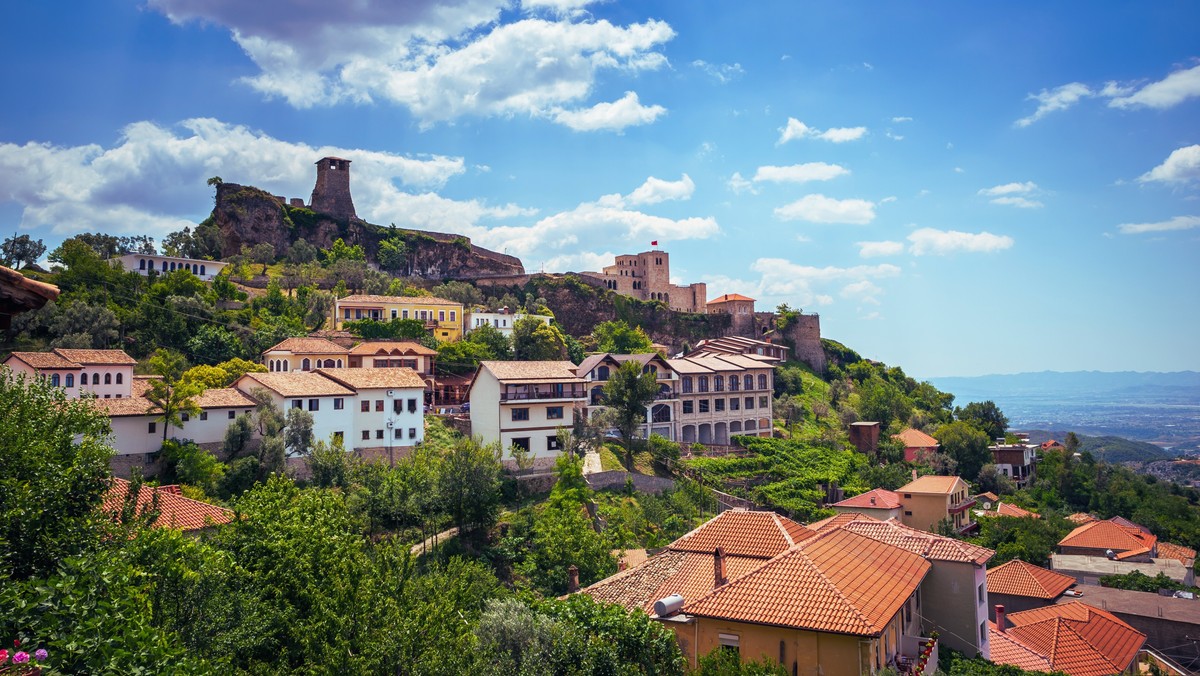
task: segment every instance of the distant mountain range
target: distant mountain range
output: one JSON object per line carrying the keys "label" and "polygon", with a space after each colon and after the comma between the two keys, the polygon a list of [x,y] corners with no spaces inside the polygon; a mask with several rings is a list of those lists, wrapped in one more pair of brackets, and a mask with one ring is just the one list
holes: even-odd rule
{"label": "distant mountain range", "polygon": [[1039,372],[968,377],[931,378],[930,382],[941,390],[954,393],[958,402],[1011,397],[1034,398],[1101,399],[1108,401],[1137,400],[1144,404],[1152,401],[1162,403],[1200,403],[1200,372],[1192,371],[1166,372],[1116,372],[1084,371],[1066,372],[1045,371]]}

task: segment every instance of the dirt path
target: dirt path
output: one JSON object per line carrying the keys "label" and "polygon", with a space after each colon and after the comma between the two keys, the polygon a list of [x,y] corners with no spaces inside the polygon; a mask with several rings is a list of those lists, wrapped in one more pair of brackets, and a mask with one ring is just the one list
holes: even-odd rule
{"label": "dirt path", "polygon": [[600,455],[598,452],[589,452],[584,455],[582,472],[585,475],[596,473],[603,471]]}
{"label": "dirt path", "polygon": [[444,542],[449,539],[457,536],[459,531],[458,527],[454,527],[436,534],[420,543],[415,544],[409,551],[414,556],[418,556],[432,549],[437,545]]}

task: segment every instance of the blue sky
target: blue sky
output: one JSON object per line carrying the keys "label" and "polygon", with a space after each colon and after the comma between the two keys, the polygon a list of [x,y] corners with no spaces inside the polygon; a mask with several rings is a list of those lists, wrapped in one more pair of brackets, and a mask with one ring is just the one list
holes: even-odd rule
{"label": "blue sky", "polygon": [[359,214],[373,222],[469,234],[478,244],[519,255],[529,270],[595,270],[616,254],[646,250],[653,239],[670,252],[677,282],[707,281],[711,297],[732,291],[822,314],[823,334],[921,377],[1045,370],[1199,370],[1200,201],[1200,7],[1193,3],[1007,3],[587,2],[583,0],[376,2],[194,0],[92,1],[63,10],[52,3],[9,3],[0,31],[8,105],[0,120],[0,232],[28,232],[52,245],[81,230],[163,235],[204,218],[211,206],[209,175],[307,199],[317,157],[332,153],[354,160],[352,185]]}

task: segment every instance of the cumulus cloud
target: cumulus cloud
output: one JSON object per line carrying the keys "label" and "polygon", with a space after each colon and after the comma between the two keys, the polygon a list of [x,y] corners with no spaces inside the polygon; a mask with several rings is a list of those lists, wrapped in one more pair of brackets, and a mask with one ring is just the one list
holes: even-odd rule
{"label": "cumulus cloud", "polygon": [[818,194],[810,194],[796,201],[774,210],[776,217],[786,221],[800,220],[818,223],[835,223],[866,224],[875,219],[874,203],[860,199],[849,199],[841,200]]}
{"label": "cumulus cloud", "polygon": [[1027,98],[1038,102],[1038,106],[1034,113],[1015,122],[1017,127],[1027,127],[1050,113],[1068,109],[1084,98],[1094,95],[1092,90],[1084,84],[1078,82],[1074,82],[1048,90],[1043,90],[1037,94],[1030,94]]}
{"label": "cumulus cloud", "polygon": [[[834,300],[827,290],[830,286],[840,286],[843,296],[848,285],[859,291],[874,289],[873,294],[882,290],[866,280],[889,278],[899,275],[901,270],[898,266],[887,264],[844,267],[831,266],[821,267],[800,265],[782,258],[758,258],[750,268],[762,276],[757,292],[763,296],[792,298],[801,305],[828,304]],[[870,287],[862,286],[865,280]]]}
{"label": "cumulus cloud", "polygon": [[994,196],[1015,194],[1028,193],[1035,191],[1038,187],[1035,182],[1013,182],[979,190],[978,194],[988,196]]}
{"label": "cumulus cloud", "polygon": [[904,249],[904,243],[893,241],[862,241],[855,244],[859,247],[859,255],[863,258],[867,258],[898,255],[902,253]]}
{"label": "cumulus cloud", "polygon": [[893,123],[902,123],[914,121],[912,117],[904,116],[899,116],[891,118]]}
{"label": "cumulus cloud", "polygon": [[989,201],[994,204],[1012,206],[1020,208],[1039,208],[1045,206],[1040,202],[1029,198],[1028,196],[1037,193],[1039,189],[1036,183],[1028,181],[1026,182],[1013,182],[979,190],[977,194],[994,198]]}
{"label": "cumulus cloud", "polygon": [[866,127],[854,127],[832,128],[823,131],[810,127],[798,119],[789,117],[785,126],[779,129],[781,135],[776,145],[781,145],[790,141],[808,138],[814,138],[839,143],[857,140],[863,137],[868,131]]}
{"label": "cumulus cloud", "polygon": [[1130,93],[1128,89],[1123,90],[1116,87],[1105,90],[1116,96],[1109,101],[1109,106],[1120,108],[1143,107],[1162,109],[1172,107],[1191,98],[1200,97],[1200,65],[1188,69],[1175,71],[1162,80],[1148,84]]}
{"label": "cumulus cloud", "polygon": [[687,200],[691,198],[695,189],[695,184],[685,172],[679,181],[667,181],[651,176],[628,196],[628,201],[632,204],[638,205],[643,204],[652,204],[669,200]]}
{"label": "cumulus cloud", "polygon": [[612,265],[617,255],[612,252],[597,253],[589,252],[579,252],[581,253],[563,254],[546,259],[537,269],[543,269],[548,272],[566,272],[601,271],[605,266]]}
{"label": "cumulus cloud", "polygon": [[1044,206],[1042,202],[1019,196],[1005,196],[992,199],[989,203],[1000,205],[1012,206],[1020,208],[1040,208]]}
{"label": "cumulus cloud", "polygon": [[498,0],[408,0],[404,2],[302,3],[268,0],[248,4],[231,0],[149,0],[149,5],[177,23],[199,21],[224,26],[260,71],[243,82],[268,97],[279,97],[296,107],[384,101],[407,107],[424,127],[466,116],[530,115],[585,129],[619,129],[621,124],[646,124],[662,114],[654,107],[636,106],[624,99],[611,105],[619,110],[586,105],[600,74],[630,75],[668,65],[661,48],[676,35],[666,22],[654,20],[623,26],[587,18],[582,0],[536,0],[524,3],[524,14],[511,17],[501,11],[509,5]]}
{"label": "cumulus cloud", "polygon": [[1117,227],[1122,234],[1140,234],[1154,232],[1162,232],[1184,230],[1200,227],[1200,216],[1177,216],[1166,221],[1150,223],[1130,224],[1122,224]]}
{"label": "cumulus cloud", "polygon": [[629,126],[638,126],[651,123],[666,112],[665,108],[659,105],[644,106],[640,103],[637,93],[630,91],[617,101],[599,103],[589,108],[577,110],[567,110],[555,107],[550,114],[553,120],[576,131],[620,131]]}
{"label": "cumulus cloud", "polygon": [[[0,200],[15,202],[24,208],[20,227],[47,229],[62,236],[81,231],[138,232],[158,236],[194,222],[211,208],[212,189],[205,185],[206,179],[218,173],[229,182],[254,182],[261,188],[290,197],[309,195],[315,178],[314,160],[331,154],[354,160],[353,189],[359,214],[379,222],[401,222],[403,214],[389,211],[389,205],[405,195],[396,184],[420,191],[436,189],[465,171],[463,158],[434,155],[413,157],[369,150],[285,142],[255,130],[207,118],[195,118],[170,128],[146,121],[128,125],[113,148],[92,145],[60,147],[36,143],[0,145]],[[518,207],[492,207],[476,203],[474,219],[518,211]]]}
{"label": "cumulus cloud", "polygon": [[850,171],[839,165],[820,162],[805,163],[787,166],[762,166],[758,168],[753,179],[756,182],[798,183],[813,181],[825,181],[849,174]]}
{"label": "cumulus cloud", "polygon": [[1163,163],[1141,176],[1138,180],[1143,183],[1154,181],[1173,183],[1183,183],[1200,180],[1200,144],[1175,149]]}
{"label": "cumulus cloud", "polygon": [[861,281],[850,283],[843,287],[840,293],[841,297],[860,301],[860,302],[878,305],[879,301],[876,297],[883,291],[880,287],[868,280],[859,280]]}
{"label": "cumulus cloud", "polygon": [[972,233],[950,230],[943,231],[931,228],[921,228],[908,235],[910,253],[917,256],[926,255],[948,255],[961,252],[994,252],[1010,248],[1014,242],[1011,237],[995,235],[987,232]]}
{"label": "cumulus cloud", "polygon": [[691,65],[699,69],[723,85],[745,74],[743,67],[739,63],[727,64],[715,64],[707,62],[703,60],[694,60]]}
{"label": "cumulus cloud", "polygon": [[735,172],[728,181],[726,186],[736,194],[741,194],[745,192],[752,194],[758,194],[752,182],[746,179],[739,172]]}

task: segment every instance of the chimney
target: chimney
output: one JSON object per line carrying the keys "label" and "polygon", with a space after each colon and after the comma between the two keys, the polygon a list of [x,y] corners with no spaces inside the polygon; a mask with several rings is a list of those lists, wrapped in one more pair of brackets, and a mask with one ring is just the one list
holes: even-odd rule
{"label": "chimney", "polygon": [[622,558],[618,563],[618,572],[624,571],[627,569],[627,565],[626,561]]}
{"label": "chimney", "polygon": [[578,592],[579,588],[579,571],[577,566],[571,565],[568,569],[568,593],[572,594]]}
{"label": "chimney", "polygon": [[726,571],[726,558],[724,549],[718,546],[714,551],[714,588],[718,588],[724,585],[728,582]]}
{"label": "chimney", "polygon": [[873,506],[877,505],[876,504],[876,498],[875,496],[871,496],[870,499],[870,504]]}
{"label": "chimney", "polygon": [[1001,604],[997,604],[995,607],[995,622],[999,631],[1003,634],[1006,630],[1006,624],[1005,607]]}
{"label": "chimney", "polygon": [[917,471],[914,467],[914,469],[912,469],[912,481],[916,481],[918,477],[917,475]]}

